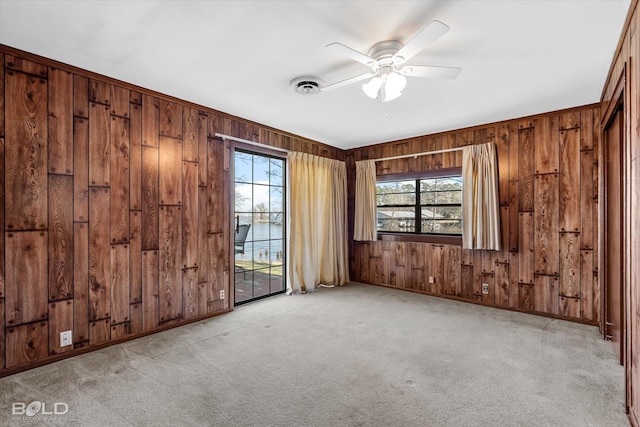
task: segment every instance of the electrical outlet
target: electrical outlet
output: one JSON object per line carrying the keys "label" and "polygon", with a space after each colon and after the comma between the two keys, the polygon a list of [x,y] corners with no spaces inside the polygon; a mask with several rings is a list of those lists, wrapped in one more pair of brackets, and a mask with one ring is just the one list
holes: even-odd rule
{"label": "electrical outlet", "polygon": [[489,285],[486,283],[482,283],[482,294],[486,294],[485,295],[489,293]]}
{"label": "electrical outlet", "polygon": [[225,299],[225,292],[224,290],[220,290],[220,299]]}
{"label": "electrical outlet", "polygon": [[72,343],[72,332],[70,329],[69,331],[65,331],[60,333],[60,347],[70,346]]}
{"label": "electrical outlet", "polygon": [[429,284],[434,284],[435,280],[433,276],[429,276]]}

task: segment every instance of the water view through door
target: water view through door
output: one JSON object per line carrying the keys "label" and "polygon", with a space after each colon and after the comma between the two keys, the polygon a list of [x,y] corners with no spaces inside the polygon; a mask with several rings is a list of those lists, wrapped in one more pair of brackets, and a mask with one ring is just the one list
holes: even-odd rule
{"label": "water view through door", "polygon": [[236,305],[282,292],[286,290],[285,273],[285,193],[285,159],[240,150],[236,150],[234,160],[235,220],[234,237],[234,284]]}

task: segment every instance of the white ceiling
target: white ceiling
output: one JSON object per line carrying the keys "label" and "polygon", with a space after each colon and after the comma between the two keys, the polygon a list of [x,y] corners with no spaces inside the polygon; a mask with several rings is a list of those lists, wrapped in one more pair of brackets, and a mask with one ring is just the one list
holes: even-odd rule
{"label": "white ceiling", "polygon": [[[598,102],[631,0],[443,1],[60,1],[0,0],[0,43],[89,70],[344,149],[508,119]],[[394,39],[405,43],[433,19],[447,24],[452,30],[413,58],[408,64],[463,67],[457,80],[435,80],[410,77],[402,98],[383,104],[364,96],[360,82],[331,92],[308,96],[297,95],[289,86],[290,79],[304,75],[316,76],[327,85],[368,71],[366,66],[337,55],[325,46],[337,41],[364,53],[376,42]]]}

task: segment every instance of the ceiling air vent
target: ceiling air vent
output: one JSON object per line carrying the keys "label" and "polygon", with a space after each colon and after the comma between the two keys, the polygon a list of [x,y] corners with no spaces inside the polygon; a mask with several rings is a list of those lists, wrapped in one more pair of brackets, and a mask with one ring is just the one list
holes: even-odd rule
{"label": "ceiling air vent", "polygon": [[319,84],[316,78],[310,77],[304,76],[306,77],[299,77],[294,79],[290,82],[290,86],[298,93],[302,95],[313,95],[319,93]]}

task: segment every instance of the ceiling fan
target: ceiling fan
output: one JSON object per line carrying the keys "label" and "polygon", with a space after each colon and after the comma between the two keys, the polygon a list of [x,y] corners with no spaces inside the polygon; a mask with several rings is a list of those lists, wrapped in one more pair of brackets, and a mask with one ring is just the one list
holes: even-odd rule
{"label": "ceiling fan", "polygon": [[363,84],[362,88],[366,95],[373,99],[378,99],[382,102],[387,102],[399,97],[406,85],[406,76],[415,77],[450,79],[456,78],[462,70],[458,67],[451,67],[416,65],[403,65],[428,45],[434,42],[449,31],[449,27],[440,21],[432,21],[410,40],[405,44],[395,40],[382,41],[372,46],[367,55],[353,49],[338,42],[330,43],[327,47],[371,68],[371,71],[320,88],[321,91],[327,92],[361,81],[371,78],[368,82]]}

